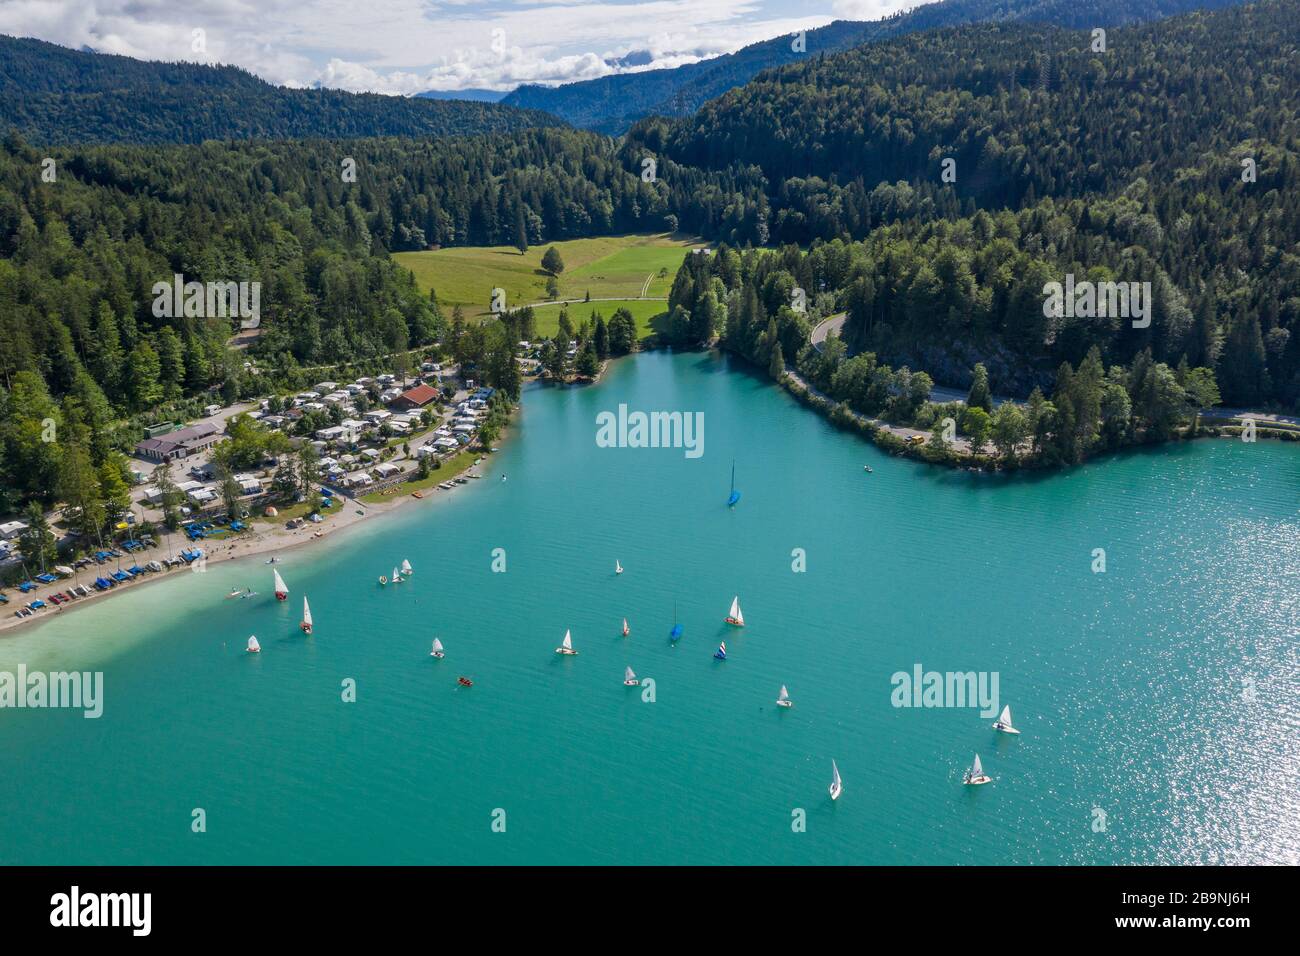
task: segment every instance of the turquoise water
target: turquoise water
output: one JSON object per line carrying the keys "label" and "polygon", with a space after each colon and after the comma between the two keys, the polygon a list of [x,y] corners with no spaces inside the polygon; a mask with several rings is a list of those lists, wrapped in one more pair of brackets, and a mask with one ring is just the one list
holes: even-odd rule
{"label": "turquoise water", "polygon": [[[0,666],[103,669],[106,701],[101,720],[66,711],[0,711],[0,863],[1190,863],[1300,862],[1300,494],[1300,447],[1211,440],[1123,456],[1052,476],[1011,480],[931,469],[889,458],[796,405],[785,393],[714,356],[655,353],[618,363],[600,387],[528,390],[520,427],[492,462],[491,477],[344,532],[347,547],[289,552],[280,568],[292,592],[288,607],[272,601],[269,569],[257,558],[167,580],[0,641]],[[890,675],[918,664],[935,671],[994,671],[1023,735],[1001,737],[975,709],[892,707]],[[705,451],[597,448],[594,416],[623,402],[632,409],[704,411]],[[375,579],[405,557],[416,567],[412,582],[381,590]],[[978,751],[993,784],[964,789],[960,774]],[[655,680],[655,702],[621,684],[626,665]],[[318,628],[307,640],[296,629],[302,594],[309,595]],[[735,632],[721,621],[738,592],[749,627]],[[845,794],[833,805],[826,794],[833,757],[843,773]],[[725,508],[733,456],[743,500]],[[256,601],[224,601],[231,586],[259,589]],[[569,627],[580,656],[552,653]],[[772,705],[782,683],[796,702],[788,712]],[[191,833],[192,809],[206,810],[207,832]],[[669,646],[675,603],[686,637]],[[1107,572],[1091,573],[1094,548],[1106,549]],[[492,572],[492,549],[505,548],[506,573]],[[448,647],[445,661],[428,656],[434,635]],[[805,549],[807,571],[791,571],[794,548]],[[356,680],[357,701],[341,700],[344,679]],[[262,654],[243,653],[248,634],[259,635]],[[806,833],[791,829],[796,807],[806,812]],[[492,832],[496,809],[505,811],[505,833]],[[711,658],[724,637],[731,659]]]}

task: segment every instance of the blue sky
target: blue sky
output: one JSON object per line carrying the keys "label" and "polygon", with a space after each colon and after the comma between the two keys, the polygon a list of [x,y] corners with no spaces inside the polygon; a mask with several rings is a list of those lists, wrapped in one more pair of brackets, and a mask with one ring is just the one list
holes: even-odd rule
{"label": "blue sky", "polygon": [[[347,90],[407,94],[429,89],[510,88],[523,82],[555,83],[680,64],[731,51],[758,40],[843,19],[871,19],[921,3],[896,0],[481,0],[106,0],[4,0],[0,5],[0,33],[39,38],[69,46],[156,60],[186,60],[239,64],[271,82],[295,86],[323,85]],[[626,68],[610,62],[637,50],[649,52],[650,64]]]}

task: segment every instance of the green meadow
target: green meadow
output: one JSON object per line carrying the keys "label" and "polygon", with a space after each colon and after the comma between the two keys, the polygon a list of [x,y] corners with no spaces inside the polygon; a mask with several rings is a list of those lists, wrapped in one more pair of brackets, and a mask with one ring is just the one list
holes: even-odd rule
{"label": "green meadow", "polygon": [[[570,240],[530,247],[523,255],[514,247],[454,247],[428,251],[395,253],[393,259],[412,271],[421,289],[435,289],[445,311],[459,304],[467,316],[488,316],[492,288],[504,288],[508,307],[546,301],[547,274],[540,266],[543,253],[554,244],[566,265],[557,279],[561,299],[608,298],[627,299],[666,298],[675,273],[688,249],[702,246],[698,240],[666,234],[641,234]],[[620,303],[597,303],[612,312]],[[553,313],[558,320],[558,306]]]}
{"label": "green meadow", "polygon": [[[598,312],[607,322],[618,308],[626,308],[637,321],[638,338],[642,339],[654,332],[662,331],[667,318],[666,302],[652,299],[624,299],[611,301],[575,302],[567,304],[570,322],[575,329],[590,318],[593,312]],[[546,304],[533,307],[537,337],[553,337],[558,330],[561,311],[564,306],[557,304]]]}

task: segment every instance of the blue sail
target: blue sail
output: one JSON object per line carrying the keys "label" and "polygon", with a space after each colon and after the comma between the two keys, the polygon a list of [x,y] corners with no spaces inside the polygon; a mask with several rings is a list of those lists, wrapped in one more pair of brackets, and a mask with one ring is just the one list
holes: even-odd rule
{"label": "blue sail", "polygon": [[713,656],[719,660],[727,660],[726,653],[725,642],[722,642]]}
{"label": "blue sail", "polygon": [[733,506],[740,500],[741,494],[735,487],[734,477],[735,473],[734,460],[732,464],[731,483],[731,491],[727,502],[728,506]]}
{"label": "blue sail", "polygon": [[675,623],[670,633],[670,640],[674,641],[679,640],[683,633],[683,626]]}

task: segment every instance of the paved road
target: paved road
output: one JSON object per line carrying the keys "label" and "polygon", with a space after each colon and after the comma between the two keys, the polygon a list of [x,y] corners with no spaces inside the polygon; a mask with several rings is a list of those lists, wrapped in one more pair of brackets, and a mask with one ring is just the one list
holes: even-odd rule
{"label": "paved road", "polygon": [[1207,409],[1201,409],[1202,418],[1223,419],[1249,417],[1260,423],[1274,423],[1285,427],[1300,428],[1300,416],[1294,416],[1263,412],[1247,409],[1234,409],[1218,407]]}
{"label": "paved road", "polygon": [[842,333],[843,326],[847,317],[847,312],[826,318],[812,330],[810,337],[811,343],[818,352],[822,351],[823,345],[829,334],[833,331],[838,335]]}

